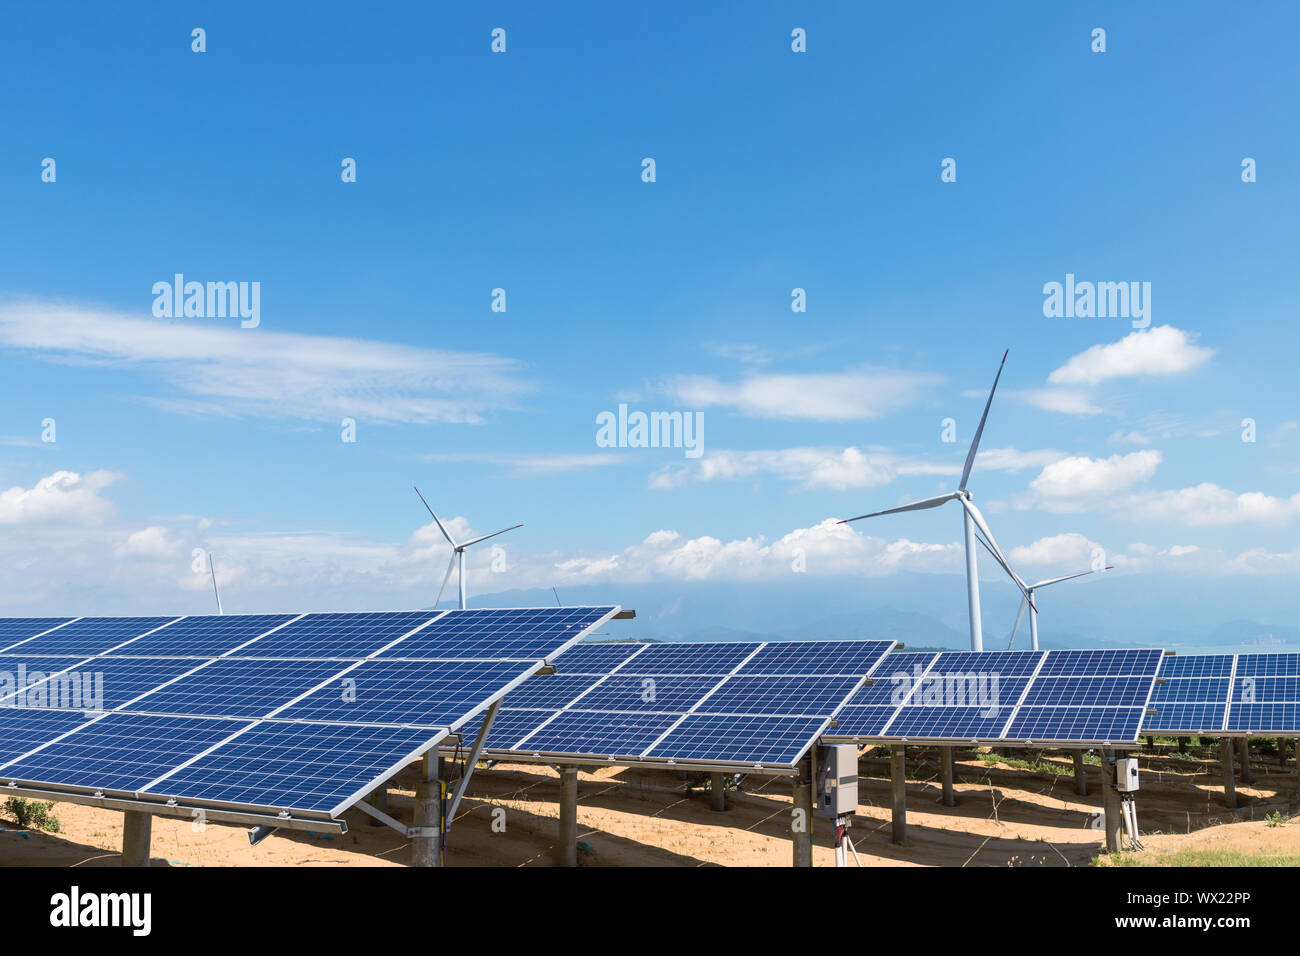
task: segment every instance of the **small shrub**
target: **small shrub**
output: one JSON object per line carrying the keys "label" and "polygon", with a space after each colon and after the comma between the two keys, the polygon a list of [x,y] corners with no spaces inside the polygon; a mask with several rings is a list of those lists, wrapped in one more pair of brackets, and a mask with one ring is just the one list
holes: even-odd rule
{"label": "small shrub", "polygon": [[53,809],[53,802],[30,801],[15,797],[10,797],[5,801],[3,808],[19,826],[28,829],[36,829],[51,832],[59,832],[61,828],[60,821],[49,812]]}

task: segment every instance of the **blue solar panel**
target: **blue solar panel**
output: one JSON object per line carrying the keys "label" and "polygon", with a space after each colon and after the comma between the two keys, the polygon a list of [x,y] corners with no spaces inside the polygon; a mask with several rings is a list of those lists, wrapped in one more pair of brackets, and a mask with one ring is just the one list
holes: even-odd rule
{"label": "blue solar panel", "polygon": [[116,646],[176,620],[176,617],[101,617],[79,619],[41,636],[33,638],[8,649],[8,653],[20,654],[87,657],[102,653]]}
{"label": "blue solar panel", "polygon": [[830,716],[850,697],[861,681],[861,677],[760,677],[734,676],[697,708],[702,713],[744,715],[800,716]]}
{"label": "blue solar panel", "polygon": [[1032,684],[1023,702],[1025,706],[1140,706],[1145,704],[1152,687],[1152,677],[1065,677],[1045,678],[1041,677]]}
{"label": "blue solar panel", "polygon": [[65,659],[64,668],[57,673],[52,673],[43,683],[29,688],[25,697],[29,706],[56,706],[87,710],[112,710],[198,666],[199,661],[171,659],[139,659],[130,661],[110,658],[93,658],[88,660]]}
{"label": "blue solar panel", "polygon": [[1166,678],[1198,678],[1229,677],[1233,672],[1234,654],[1216,655],[1165,656],[1162,660],[1159,676]]}
{"label": "blue solar panel", "polygon": [[640,652],[647,645],[636,643],[603,643],[601,644],[578,644],[563,652],[555,661],[557,672],[561,674],[585,674],[604,675]]}
{"label": "blue solar panel", "polygon": [[681,642],[670,644],[652,644],[622,668],[619,673],[659,675],[727,675],[758,649],[758,644],[733,642]]}
{"label": "blue solar panel", "polygon": [[[484,749],[497,750],[513,750],[520,741],[538,728],[558,712],[554,709],[507,709],[502,708],[494,720]],[[469,720],[459,732],[462,739],[460,750],[462,754],[468,751],[475,741],[484,715],[480,714]]]}
{"label": "blue solar panel", "polygon": [[29,695],[35,698],[32,706],[42,707],[47,706],[46,699],[48,692],[44,687],[45,680],[52,674],[78,666],[84,659],[23,657],[5,655],[0,657],[0,705],[26,706]]}
{"label": "blue solar panel", "polygon": [[680,715],[662,714],[595,712],[571,710],[563,712],[532,735],[516,744],[516,749],[524,752],[583,755],[598,757],[637,757],[678,719]]}
{"label": "blue solar panel", "polygon": [[1027,677],[1002,678],[995,674],[982,674],[975,672],[949,672],[945,669],[933,668],[905,700],[906,706],[950,706],[1013,707],[1020,701],[1030,681]]}
{"label": "blue solar panel", "polygon": [[828,733],[831,737],[872,737],[881,735],[899,708],[892,706],[846,706],[835,717],[837,726]]}
{"label": "blue solar panel", "polygon": [[[624,675],[620,672],[610,676],[572,705],[584,710],[636,711],[680,714],[693,708],[722,679],[716,676],[704,677],[668,675]],[[516,704],[513,693],[507,700],[510,705]],[[529,680],[524,689],[534,682]]]}
{"label": "blue solar panel", "polygon": [[1290,677],[1244,677],[1239,675],[1234,682],[1232,702],[1255,703],[1286,702],[1300,702],[1300,678]]}
{"label": "blue solar panel", "polygon": [[126,710],[145,713],[249,718],[262,717],[341,671],[347,665],[334,661],[301,660],[285,661],[220,659],[136,701]]}
{"label": "blue solar panel", "polygon": [[940,739],[987,739],[999,737],[1015,706],[984,707],[973,706],[904,706],[887,729],[890,737],[918,737]]}
{"label": "blue solar panel", "polygon": [[436,743],[442,734],[427,729],[381,728],[274,721],[260,724],[156,783],[147,791],[162,797],[327,813],[337,812]]}
{"label": "blue solar panel", "polygon": [[511,709],[520,708],[557,710],[567,705],[594,686],[601,679],[595,675],[577,675],[561,673],[554,675],[543,675],[528,680],[508,693],[507,702]]}
{"label": "blue solar panel", "polygon": [[893,646],[893,641],[813,641],[768,643],[736,672],[745,675],[817,675],[866,676]]}
{"label": "blue solar panel", "polygon": [[1273,677],[1291,677],[1300,676],[1300,654],[1288,653],[1284,654],[1246,654],[1238,655],[1236,676]]}
{"label": "blue solar panel", "polygon": [[0,779],[3,779],[3,766],[31,750],[45,744],[87,722],[88,718],[81,711],[48,709],[22,709],[3,705],[0,709]]}
{"label": "blue solar panel", "polygon": [[173,656],[202,658],[219,656],[293,619],[297,615],[285,614],[258,615],[198,616],[184,618],[158,632],[137,639],[111,652],[109,656],[162,657]]}
{"label": "blue solar panel", "polygon": [[615,611],[613,606],[597,607],[535,608],[473,611],[451,610],[431,625],[378,656],[384,658],[431,659],[486,658],[532,660],[552,657],[586,633]]}
{"label": "blue solar panel", "polygon": [[1191,735],[1214,734],[1222,730],[1227,704],[1221,703],[1161,703],[1152,705],[1158,713],[1145,716],[1142,727],[1144,733],[1166,732]]}
{"label": "blue solar panel", "polygon": [[233,721],[178,717],[159,717],[134,714],[109,714],[102,719],[87,724],[73,734],[3,768],[0,775],[10,780],[133,793],[157,777],[250,724]]}
{"label": "blue solar panel", "polygon": [[1300,732],[1300,702],[1275,702],[1273,703],[1233,703],[1230,709],[1226,729],[1230,731],[1260,734],[1292,734]]}
{"label": "blue solar panel", "polygon": [[823,718],[785,717],[743,717],[693,714],[688,716],[661,741],[646,753],[648,757],[728,763],[788,765],[796,762],[810,747],[826,722]]}
{"label": "blue solar panel", "polygon": [[941,654],[933,669],[941,673],[964,673],[997,674],[1000,678],[1019,677],[1029,677],[1035,672],[1044,656],[1044,651],[984,651],[980,652],[946,652]]}
{"label": "blue solar panel", "polygon": [[456,729],[481,709],[510,682],[523,676],[526,671],[516,662],[454,661],[425,661],[417,662],[374,660],[364,663],[285,710],[277,716],[295,720],[344,721],[354,723],[409,724]]}
{"label": "blue solar panel", "polygon": [[873,684],[865,685],[855,692],[847,702],[848,705],[861,706],[900,706],[904,697],[911,692],[912,684],[911,674],[906,676],[890,677],[876,676]]}
{"label": "blue solar panel", "polygon": [[361,658],[366,657],[433,619],[437,613],[426,611],[405,611],[401,612],[357,612],[310,614],[242,648],[232,656],[252,658],[278,657],[295,658]]}
{"label": "blue solar panel", "polygon": [[9,618],[0,620],[0,653],[8,646],[49,630],[66,622],[73,618]]}
{"label": "blue solar panel", "polygon": [[1156,649],[1127,650],[1099,649],[1095,650],[1075,650],[1047,651],[1047,658],[1039,672],[1040,676],[1114,676],[1131,675],[1138,676],[1156,673],[1164,652]]}
{"label": "blue solar panel", "polygon": [[1144,709],[1140,707],[1039,707],[1021,706],[1016,712],[1006,735],[1009,739],[1047,741],[1094,742],[1099,743],[1137,741]]}
{"label": "blue solar panel", "polygon": [[1153,703],[1224,703],[1228,696],[1229,680],[1225,678],[1175,678],[1156,685],[1151,698]]}

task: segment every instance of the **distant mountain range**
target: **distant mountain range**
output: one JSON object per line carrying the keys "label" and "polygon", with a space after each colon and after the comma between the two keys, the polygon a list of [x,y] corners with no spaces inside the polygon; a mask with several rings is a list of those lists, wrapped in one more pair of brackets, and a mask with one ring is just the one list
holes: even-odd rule
{"label": "distant mountain range", "polygon": [[[963,578],[951,575],[898,574],[879,578],[806,578],[794,574],[789,581],[736,582],[704,581],[595,585],[560,589],[564,605],[616,603],[638,611],[634,622],[612,622],[603,629],[603,637],[667,640],[894,639],[913,647],[965,648],[969,645]],[[1082,579],[1039,594],[1040,642],[1043,647],[1160,646],[1175,650],[1241,650],[1300,649],[1300,624],[1270,624],[1239,617],[1244,606],[1283,621],[1300,621],[1300,610],[1291,596],[1268,581],[1241,577],[1231,580],[1114,574]],[[985,581],[981,589],[986,649],[1005,649],[1020,595],[1002,581]],[[471,607],[553,606],[555,597],[548,588],[471,595]],[[1027,621],[1022,621],[1015,646],[1028,647]]]}

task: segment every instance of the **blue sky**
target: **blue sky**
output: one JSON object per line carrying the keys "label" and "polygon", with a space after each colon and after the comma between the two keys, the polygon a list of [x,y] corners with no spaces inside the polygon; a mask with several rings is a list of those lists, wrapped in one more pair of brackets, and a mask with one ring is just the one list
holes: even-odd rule
{"label": "blue sky", "polygon": [[[976,16],[965,3],[896,10],[853,4],[658,5],[624,10],[594,4],[368,11],[322,3],[308,16],[252,4],[143,6],[122,11],[56,4],[10,13],[0,37],[0,204],[8,227],[0,232],[0,526],[4,613],[208,610],[191,549],[214,549],[231,610],[373,607],[431,602],[446,554],[409,487],[413,481],[466,532],[525,522],[506,539],[507,570],[491,577],[481,554],[471,592],[602,583],[708,578],[760,588],[803,548],[810,576],[956,570],[960,521],[950,509],[836,529],[822,523],[950,489],[1002,351],[1012,349],[971,488],[1025,577],[1072,571],[1100,546],[1121,574],[1294,576],[1299,572],[1295,285],[1294,6],[1265,3],[1227,17],[1217,5],[999,5]],[[181,272],[190,280],[260,282],[260,325],[246,330],[230,318],[154,319],[152,286]],[[705,451],[597,448],[595,418],[623,401],[634,409],[703,413]],[[1127,318],[1045,318],[1043,283],[1078,279],[1151,283],[1151,327],[1136,332]],[[341,418],[356,418],[358,441],[340,441]],[[1258,182],[1242,183],[1242,158],[1257,160]],[[342,158],[357,160],[357,182],[340,181]],[[806,289],[807,312],[791,312],[791,289]],[[206,29],[207,52],[191,52],[192,28]],[[791,51],[793,28],[807,30],[807,53]],[[1242,442],[1242,418],[1257,421],[1257,442]],[[506,53],[489,50],[495,27],[506,29]],[[1106,53],[1090,50],[1093,28],[1106,29]],[[957,182],[939,180],[946,157],[957,160]],[[507,311],[491,311],[492,289],[506,289]],[[57,441],[41,442],[43,419],[56,420]],[[642,182],[643,158],[656,160],[656,182]],[[56,160],[56,182],[41,181],[44,158]],[[959,440],[939,440],[950,416]]]}

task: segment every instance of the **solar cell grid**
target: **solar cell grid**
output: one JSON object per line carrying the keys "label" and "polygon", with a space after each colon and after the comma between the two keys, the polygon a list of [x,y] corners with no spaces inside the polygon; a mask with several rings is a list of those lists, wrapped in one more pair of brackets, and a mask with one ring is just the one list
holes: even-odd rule
{"label": "solar cell grid", "polygon": [[1221,703],[1227,700],[1229,684],[1228,678],[1174,678],[1156,684],[1150,700],[1154,703]]}
{"label": "solar cell grid", "polygon": [[861,677],[763,677],[733,676],[697,708],[700,712],[713,714],[829,717],[850,697],[861,681]]}
{"label": "solar cell grid", "polygon": [[0,766],[10,762],[35,748],[46,744],[58,737],[86,723],[89,719],[82,711],[44,708],[40,709],[26,709],[0,705]]}
{"label": "solar cell grid", "polygon": [[36,782],[91,789],[134,792],[161,774],[249,724],[235,721],[177,717],[158,717],[133,714],[109,714],[72,734],[0,769],[0,775],[10,780]]}
{"label": "solar cell grid", "polygon": [[[670,675],[625,675],[621,672],[612,675],[595,686],[572,705],[578,709],[638,712],[682,713],[695,707],[722,679],[716,676],[705,677]],[[509,701],[514,706],[513,694]]]}
{"label": "solar cell grid", "polygon": [[25,641],[10,648],[8,654],[90,657],[102,653],[120,644],[179,619],[174,617],[115,617],[81,618],[43,635]]}
{"label": "solar cell grid", "polygon": [[1164,653],[1157,649],[1116,650],[1112,649],[1093,650],[1059,650],[1048,651],[1042,668],[1039,672],[1040,676],[1113,676],[1154,674],[1157,670]]}
{"label": "solar cell grid", "polygon": [[751,643],[709,642],[683,642],[674,644],[651,644],[621,669],[620,673],[654,675],[727,675],[757,650],[758,645]]}
{"label": "solar cell grid", "polygon": [[219,656],[278,626],[294,619],[294,614],[266,614],[260,615],[198,616],[184,618],[159,631],[137,639],[110,652],[108,656],[152,657],[173,656],[202,658]]}
{"label": "solar cell grid", "polygon": [[1225,703],[1161,703],[1152,705],[1157,713],[1144,717],[1143,732],[1185,733],[1189,735],[1210,734],[1222,730],[1227,708]]}
{"label": "solar cell grid", "polygon": [[381,658],[440,659],[470,656],[495,658],[540,659],[554,656],[616,610],[615,606],[595,607],[469,611],[448,611],[431,625],[377,656]]}
{"label": "solar cell grid", "polygon": [[557,672],[561,674],[586,674],[603,675],[624,663],[637,654],[647,645],[634,643],[612,643],[608,644],[580,644],[570,648],[556,659]]}
{"label": "solar cell grid", "polygon": [[72,620],[72,618],[9,618],[0,620],[0,651],[15,643],[37,635]]}
{"label": "solar cell grid", "polygon": [[845,737],[873,737],[881,734],[899,709],[894,706],[846,706],[835,717],[837,726],[829,732],[832,736]]}
{"label": "solar cell grid", "polygon": [[25,699],[39,706],[63,706],[89,710],[111,710],[171,680],[201,663],[195,660],[153,659],[121,660],[101,657],[75,660],[64,659],[63,667],[57,672],[50,673],[46,680],[28,688]]}
{"label": "solar cell grid", "polygon": [[1030,677],[1043,659],[1045,651],[986,651],[981,652],[943,652],[934,666],[935,670],[946,673],[973,673],[996,674],[1002,677]]}
{"label": "solar cell grid", "polygon": [[518,743],[517,749],[526,752],[583,755],[599,757],[638,757],[678,719],[680,715],[643,713],[622,713],[569,710],[561,713],[544,726]]}
{"label": "solar cell grid", "polygon": [[[558,713],[556,709],[523,708],[507,709],[502,707],[493,721],[485,746],[488,750],[513,750],[520,741]],[[472,747],[480,728],[484,715],[477,715],[465,724],[460,733],[462,742],[459,749],[463,753]]]}
{"label": "solar cell grid", "polygon": [[1023,701],[1024,706],[1139,706],[1145,704],[1152,687],[1151,677],[1041,677],[1034,681]]}
{"label": "solar cell grid", "polygon": [[1232,674],[1234,655],[1179,655],[1162,658],[1159,676],[1170,679],[1183,678],[1197,678],[1228,677]]}
{"label": "solar cell grid", "polygon": [[892,641],[793,641],[768,643],[740,667],[738,675],[820,675],[865,676],[879,664],[893,645]]}
{"label": "solar cell grid", "polygon": [[342,670],[347,665],[334,661],[302,660],[253,660],[219,659],[170,684],[142,697],[125,709],[130,711],[166,714],[253,718],[262,717]]}
{"label": "solar cell grid", "polygon": [[808,750],[827,721],[817,717],[745,717],[693,714],[688,716],[661,741],[647,751],[646,756],[679,760],[788,765],[794,763]]}
{"label": "solar cell grid", "polygon": [[1015,706],[986,707],[958,706],[918,706],[901,708],[887,731],[890,736],[947,739],[986,739],[999,737]]}
{"label": "solar cell grid", "polygon": [[404,611],[400,612],[357,612],[310,614],[267,635],[240,649],[234,656],[245,658],[284,657],[291,658],[359,658],[367,656],[433,619],[437,613],[424,611]]}
{"label": "solar cell grid", "polygon": [[1293,677],[1300,676],[1300,654],[1285,653],[1287,654],[1246,654],[1238,655],[1236,672],[1239,677]]}
{"label": "solar cell grid", "polygon": [[242,804],[325,813],[336,813],[379,781],[381,776],[395,771],[439,741],[444,733],[427,729],[381,728],[287,722],[262,723],[154,783],[145,791],[163,797],[231,804]]}
{"label": "solar cell grid", "polygon": [[1225,730],[1241,733],[1267,734],[1278,733],[1295,733],[1300,731],[1300,702],[1270,702],[1266,703],[1235,703],[1230,706]]}
{"label": "solar cell grid", "polygon": [[457,729],[476,713],[486,707],[486,702],[504,686],[522,677],[525,672],[516,662],[456,662],[428,661],[418,662],[370,660],[277,714],[283,719],[306,721],[345,721],[351,723],[405,724]]}
{"label": "solar cell grid", "polygon": [[1300,678],[1290,677],[1256,677],[1239,675],[1233,683],[1232,703],[1245,703],[1294,702],[1300,701]]}
{"label": "solar cell grid", "polygon": [[1006,734],[1008,738],[1030,740],[1092,741],[1096,742],[1137,740],[1144,708],[1140,707],[1097,707],[1075,706],[1066,707],[1022,706],[1016,712]]}

